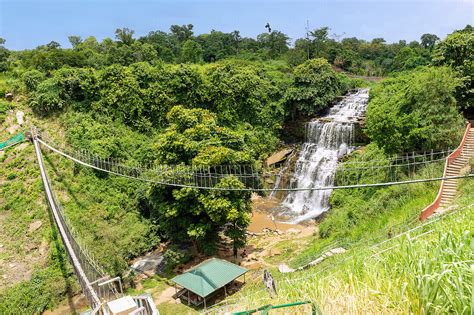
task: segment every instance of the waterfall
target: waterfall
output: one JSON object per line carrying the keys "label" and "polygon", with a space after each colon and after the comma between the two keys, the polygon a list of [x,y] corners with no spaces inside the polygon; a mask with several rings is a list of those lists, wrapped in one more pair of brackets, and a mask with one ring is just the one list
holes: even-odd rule
{"label": "waterfall", "polygon": [[[306,138],[297,161],[295,170],[290,182],[290,188],[304,188],[333,186],[338,159],[353,150],[355,125],[358,119],[365,111],[368,101],[368,89],[361,89],[348,95],[331,108],[327,116],[311,122],[306,125]],[[283,206],[288,208],[297,216],[294,223],[318,216],[329,208],[329,196],[333,190],[304,190],[290,192],[283,202]]]}

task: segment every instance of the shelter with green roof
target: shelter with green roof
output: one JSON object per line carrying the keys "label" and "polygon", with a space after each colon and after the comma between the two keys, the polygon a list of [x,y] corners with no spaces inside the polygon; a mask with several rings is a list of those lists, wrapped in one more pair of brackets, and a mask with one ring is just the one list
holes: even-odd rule
{"label": "shelter with green roof", "polygon": [[243,275],[245,283],[245,274],[248,270],[247,269],[234,264],[227,261],[216,258],[211,258],[190,269],[182,274],[175,277],[171,280],[181,288],[183,288],[175,294],[175,298],[179,298],[187,300],[188,304],[192,304],[198,306],[204,303],[204,307],[206,307],[206,298],[209,298],[223,288],[226,295],[227,295],[227,290],[226,286]]}

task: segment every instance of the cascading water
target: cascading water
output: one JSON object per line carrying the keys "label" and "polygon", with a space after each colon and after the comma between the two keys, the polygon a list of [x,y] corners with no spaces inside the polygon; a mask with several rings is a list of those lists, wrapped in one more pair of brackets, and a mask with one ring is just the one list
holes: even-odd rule
{"label": "cascading water", "polygon": [[[306,188],[332,186],[334,182],[334,177],[338,160],[341,156],[353,150],[355,124],[357,120],[365,111],[369,99],[368,89],[361,89],[346,96],[338,103],[331,108],[328,115],[321,119],[308,123],[306,127],[306,141],[303,145],[297,162],[295,171],[290,182],[290,188]],[[289,192],[282,205],[288,208],[297,216],[294,223],[318,216],[329,208],[329,196],[333,190],[304,190]]]}

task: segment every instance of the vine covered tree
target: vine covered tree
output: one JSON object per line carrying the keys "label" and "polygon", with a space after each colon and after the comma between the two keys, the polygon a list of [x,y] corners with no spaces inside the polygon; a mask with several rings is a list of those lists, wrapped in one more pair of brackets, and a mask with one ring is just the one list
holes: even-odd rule
{"label": "vine covered tree", "polygon": [[[192,188],[175,188],[167,186],[154,185],[149,190],[147,200],[152,218],[160,223],[160,228],[167,237],[175,241],[182,242],[190,241],[197,252],[211,253],[216,250],[220,231],[233,240],[235,251],[245,244],[245,231],[250,221],[250,193],[233,191],[209,191]],[[186,109],[180,105],[172,108],[167,117],[170,125],[160,137],[157,143],[158,162],[162,164],[171,164],[182,163],[186,165],[197,165],[204,166],[253,163],[249,154],[243,151],[244,141],[241,135],[217,124],[215,115],[204,109]],[[237,187],[245,187],[236,177],[230,176],[222,179],[215,185],[216,188]]]}

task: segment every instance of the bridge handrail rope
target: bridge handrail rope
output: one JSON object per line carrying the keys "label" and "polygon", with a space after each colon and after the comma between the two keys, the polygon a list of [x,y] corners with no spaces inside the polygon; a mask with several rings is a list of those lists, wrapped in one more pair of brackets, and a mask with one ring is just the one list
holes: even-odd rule
{"label": "bridge handrail rope", "polygon": [[34,133],[33,136],[33,143],[40,170],[40,173],[45,191],[47,200],[57,227],[65,248],[74,270],[83,292],[90,306],[96,311],[100,310],[101,302],[98,296],[86,275],[86,273],[81,264],[78,256],[71,241],[71,238],[57,205],[52,192],[50,183],[45,169],[42,154],[37,137]]}
{"label": "bridge handrail rope", "polygon": [[[450,212],[444,213],[430,219],[415,227],[396,235],[392,238],[381,241],[371,246],[367,251],[372,251],[385,244],[390,243],[399,238],[405,236],[409,237],[415,231],[428,227],[437,222],[445,219],[467,208],[470,209],[474,207],[474,203],[464,207],[456,209]],[[288,279],[288,278],[279,280],[280,284],[283,281],[290,285],[295,282],[297,283],[314,277],[326,271],[333,269],[354,258],[360,253],[353,253],[344,258],[332,263],[310,274],[301,277]],[[216,304],[211,308],[207,309],[208,310],[202,314],[210,314],[216,312],[220,314],[223,313],[223,310],[231,306],[242,304],[242,298],[230,298],[222,301]],[[252,297],[261,293],[263,294],[268,289],[263,288],[258,290],[251,292]],[[432,229],[413,238],[413,239],[417,239],[432,233]],[[371,255],[370,258],[375,257],[387,251],[385,248],[384,250],[380,250]],[[402,243],[399,243],[395,246],[393,246],[388,249],[389,251],[400,245]],[[264,297],[256,301],[262,301],[266,300]]]}
{"label": "bridge handrail rope", "polygon": [[[42,140],[57,149],[82,160],[85,158],[90,161],[96,161],[102,165],[111,166],[118,165],[127,168],[146,171],[155,170],[171,170],[174,174],[185,175],[194,175],[200,171],[206,174],[201,176],[209,177],[209,175],[218,178],[229,175],[230,173],[237,174],[237,169],[246,168],[253,168],[252,173],[248,174],[242,173],[238,173],[239,177],[248,177],[274,175],[274,172],[261,172],[256,171],[254,166],[249,164],[235,165],[213,165],[207,166],[185,165],[176,165],[168,164],[158,165],[150,163],[144,165],[140,164],[136,165],[129,165],[120,158],[101,158],[83,149],[72,151],[64,147],[58,148],[59,146],[55,144],[48,136],[40,135]],[[423,154],[417,154],[421,152],[401,153],[391,158],[390,157],[385,160],[355,161],[343,161],[338,163],[338,167],[348,170],[352,170],[369,169],[379,167],[383,168],[408,166],[444,160],[448,156],[455,150],[450,149],[437,151],[424,151]],[[215,169],[223,169],[227,168],[228,172],[203,172],[204,168]],[[370,166],[366,166],[346,167],[350,165],[357,165],[360,164],[365,164]],[[397,161],[403,161],[403,164],[393,163]],[[409,161],[414,160],[414,162]]]}
{"label": "bridge handrail rope", "polygon": [[[460,176],[455,176],[435,177],[423,179],[414,179],[399,181],[398,180],[380,183],[372,183],[332,186],[307,187],[297,188],[261,188],[259,183],[261,174],[255,171],[252,165],[248,167],[252,174],[241,174],[243,165],[222,165],[222,169],[228,171],[221,173],[210,173],[211,167],[174,166],[170,165],[160,166],[155,166],[149,169],[137,167],[132,167],[122,164],[118,164],[113,162],[108,159],[102,159],[92,155],[80,156],[75,152],[66,153],[55,148],[39,138],[37,141],[47,148],[77,163],[87,167],[119,176],[151,183],[183,188],[192,188],[208,190],[235,191],[258,191],[262,192],[281,191],[329,190],[336,189],[362,188],[369,187],[378,187],[395,185],[428,182],[448,179],[452,179],[474,177],[474,174],[468,174]],[[234,176],[238,178],[243,182],[249,184],[245,179],[246,177],[252,179],[251,183],[244,188],[225,187],[227,188],[215,187],[217,183],[216,179],[221,179],[228,176]],[[181,171],[185,169],[198,170],[197,173]],[[169,174],[173,176],[168,178],[164,177]]]}

